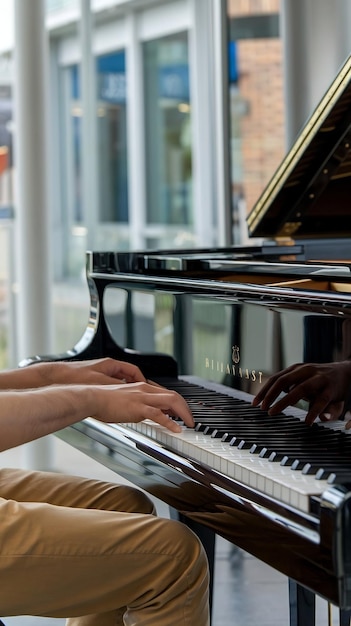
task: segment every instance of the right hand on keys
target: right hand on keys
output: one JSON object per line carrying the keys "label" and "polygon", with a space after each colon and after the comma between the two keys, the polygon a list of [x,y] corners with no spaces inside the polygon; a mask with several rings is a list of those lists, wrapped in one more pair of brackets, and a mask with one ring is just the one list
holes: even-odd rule
{"label": "right hand on keys", "polygon": [[180,418],[186,426],[193,427],[194,423],[190,409],[182,396],[159,385],[146,381],[142,373],[136,366],[111,359],[98,359],[93,361],[79,362],[43,363],[24,368],[0,372],[0,451],[8,449],[39,438],[92,416],[103,422],[120,423],[131,423],[150,419],[176,433],[183,431],[181,425],[173,420],[172,416]]}
{"label": "right hand on keys", "polygon": [[[312,424],[318,416],[322,421],[339,419],[344,416],[345,402],[349,398],[351,387],[351,360],[333,363],[319,364],[310,363],[293,365],[272,376],[265,384],[253,400],[253,406],[261,405],[262,409],[268,411],[270,415],[275,415],[303,399],[309,401],[309,408],[305,420],[308,425]],[[346,423],[346,428],[351,428],[351,421]],[[286,395],[280,399],[279,397],[283,391]]]}
{"label": "right hand on keys", "polygon": [[129,423],[138,422],[149,419],[177,433],[182,431],[181,426],[170,417],[173,416],[179,417],[188,427],[194,427],[194,421],[190,410],[185,400],[177,392],[168,390],[161,386],[146,382],[122,384],[116,386],[110,386],[93,387],[97,392],[93,401],[97,402],[97,409],[93,411],[94,417],[104,422],[120,422]]}

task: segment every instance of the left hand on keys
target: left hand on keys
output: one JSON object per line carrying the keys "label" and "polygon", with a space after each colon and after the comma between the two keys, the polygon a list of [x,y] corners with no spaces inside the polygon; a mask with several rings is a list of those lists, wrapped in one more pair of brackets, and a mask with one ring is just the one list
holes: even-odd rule
{"label": "left hand on keys", "polygon": [[[253,401],[254,406],[261,405],[262,409],[267,411],[272,415],[276,415],[288,407],[296,404],[299,400],[303,399],[309,401],[309,407],[306,417],[306,423],[311,425],[318,416],[322,421],[340,419],[343,415],[345,403],[350,393],[351,385],[351,361],[346,361],[332,363],[320,364],[305,363],[293,365],[270,377]],[[280,399],[279,397],[283,391],[286,395]],[[346,424],[346,428],[351,427],[351,421]]]}

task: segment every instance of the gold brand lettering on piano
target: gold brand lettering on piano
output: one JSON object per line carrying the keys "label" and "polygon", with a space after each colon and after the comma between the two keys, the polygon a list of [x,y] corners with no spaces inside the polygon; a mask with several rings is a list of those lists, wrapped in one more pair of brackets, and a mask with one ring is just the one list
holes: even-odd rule
{"label": "gold brand lettering on piano", "polygon": [[233,376],[238,378],[250,380],[256,382],[262,383],[262,379],[263,373],[254,369],[243,368],[236,363],[232,363],[221,361],[215,360],[205,356],[205,366],[208,370],[217,372]]}
{"label": "gold brand lettering on piano", "polygon": [[232,345],[232,359],[233,363],[238,364],[240,360],[240,350],[238,346],[234,345],[233,347]]}

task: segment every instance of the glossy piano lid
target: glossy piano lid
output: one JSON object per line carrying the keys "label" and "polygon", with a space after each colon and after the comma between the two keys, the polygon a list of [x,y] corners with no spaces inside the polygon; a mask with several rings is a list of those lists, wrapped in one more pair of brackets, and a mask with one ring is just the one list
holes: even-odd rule
{"label": "glossy piano lid", "polygon": [[250,237],[347,237],[351,232],[351,55],[347,60],[273,177],[250,213],[247,219]]}

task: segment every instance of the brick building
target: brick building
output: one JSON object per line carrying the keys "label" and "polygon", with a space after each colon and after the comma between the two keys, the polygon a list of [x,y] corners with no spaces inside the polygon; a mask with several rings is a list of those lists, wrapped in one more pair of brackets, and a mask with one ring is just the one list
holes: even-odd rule
{"label": "brick building", "polygon": [[279,29],[280,0],[228,0],[228,15],[234,31],[241,38],[236,41],[236,58],[238,77],[236,84],[231,86],[230,97],[232,148],[232,171],[233,195],[244,198],[247,212],[249,212],[285,154],[285,133],[282,56],[282,42],[277,31],[267,28],[269,18],[276,18],[275,27]]}

